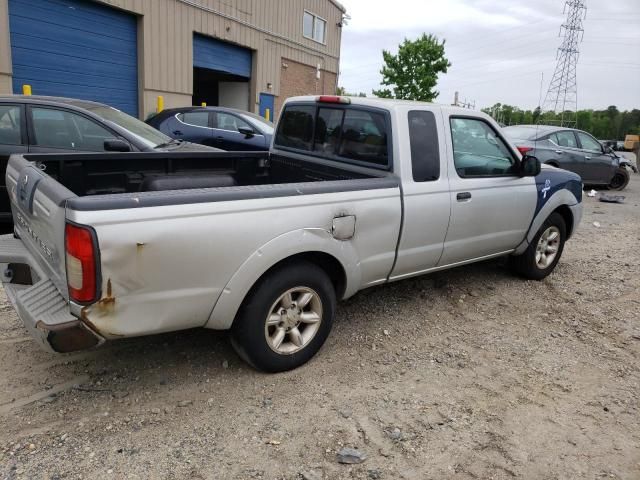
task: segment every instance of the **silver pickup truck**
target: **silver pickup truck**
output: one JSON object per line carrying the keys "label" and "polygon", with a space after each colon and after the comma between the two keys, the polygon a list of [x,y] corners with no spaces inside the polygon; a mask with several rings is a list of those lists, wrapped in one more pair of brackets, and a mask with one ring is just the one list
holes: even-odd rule
{"label": "silver pickup truck", "polygon": [[16,235],[0,237],[0,256],[5,290],[27,328],[44,347],[60,353],[95,347],[108,340],[200,327],[231,331],[232,342],[239,354],[254,367],[271,372],[290,370],[308,361],[322,346],[330,332],[338,299],[345,299],[365,288],[499,256],[509,256],[512,269],[523,277],[540,280],[551,273],[560,259],[564,244],[581,221],[582,183],[576,174],[543,166],[533,157],[522,157],[490,117],[470,110],[411,102],[323,96],[293,98],[285,103],[270,152],[13,155],[6,172]]}

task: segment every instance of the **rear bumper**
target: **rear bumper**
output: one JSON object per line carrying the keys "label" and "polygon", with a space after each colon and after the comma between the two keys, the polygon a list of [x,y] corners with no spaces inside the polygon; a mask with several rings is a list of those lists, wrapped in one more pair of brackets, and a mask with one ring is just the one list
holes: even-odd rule
{"label": "rear bumper", "polygon": [[[96,347],[104,342],[104,338],[97,334],[82,321],[71,314],[67,300],[62,296],[54,284],[38,267],[34,259],[19,239],[15,239],[12,235],[2,235],[0,239],[0,264],[2,268],[2,280],[5,291],[20,318],[29,332],[39,345],[46,350],[59,353],[66,353]],[[33,284],[28,285],[12,283],[13,276],[9,265],[26,265],[30,270]]]}

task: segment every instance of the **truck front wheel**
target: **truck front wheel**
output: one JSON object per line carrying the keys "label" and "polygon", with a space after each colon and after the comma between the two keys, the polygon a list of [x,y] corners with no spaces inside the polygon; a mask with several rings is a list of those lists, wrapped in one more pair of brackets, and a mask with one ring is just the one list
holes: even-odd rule
{"label": "truck front wheel", "polygon": [[562,255],[566,238],[566,224],[564,218],[559,213],[555,212],[550,215],[537,232],[527,249],[522,255],[514,256],[510,258],[510,266],[516,273],[526,278],[534,280],[541,280],[547,277],[554,270]]}
{"label": "truck front wheel", "polygon": [[264,276],[250,292],[238,313],[231,331],[232,344],[239,355],[256,369],[272,373],[285,371],[297,368],[312,358],[322,346],[327,338],[331,329],[335,310],[336,298],[334,287],[329,277],[321,268],[310,262],[300,261],[278,267]]}

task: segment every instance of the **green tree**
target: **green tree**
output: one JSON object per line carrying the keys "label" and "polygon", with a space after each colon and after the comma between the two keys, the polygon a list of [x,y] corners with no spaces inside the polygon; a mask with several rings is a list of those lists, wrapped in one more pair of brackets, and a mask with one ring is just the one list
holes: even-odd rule
{"label": "green tree", "polygon": [[366,97],[366,93],[362,92],[357,93],[349,93],[344,87],[338,86],[336,89],[336,95],[340,96],[361,97]]}
{"label": "green tree", "polygon": [[537,123],[541,115],[542,111],[540,106],[536,107],[532,115],[532,123]]}
{"label": "green tree", "polygon": [[389,51],[383,50],[384,65],[381,71],[383,78],[381,84],[387,88],[372,91],[374,95],[383,98],[392,98],[432,102],[440,93],[435,90],[439,73],[446,73],[451,64],[445,56],[445,39],[441,43],[436,36],[424,34],[419,38],[413,41],[407,39],[399,46],[398,55],[392,55]]}

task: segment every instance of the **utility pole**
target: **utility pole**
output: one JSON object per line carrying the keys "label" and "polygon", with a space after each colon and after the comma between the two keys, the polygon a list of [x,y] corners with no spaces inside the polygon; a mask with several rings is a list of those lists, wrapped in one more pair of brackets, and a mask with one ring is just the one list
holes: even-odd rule
{"label": "utility pole", "polygon": [[556,68],[548,89],[542,111],[550,111],[561,114],[561,126],[575,126],[576,122],[577,103],[577,64],[579,56],[579,46],[584,36],[583,21],[586,15],[586,0],[566,0],[564,11],[568,15],[561,27],[559,36],[563,39],[561,45],[558,49]]}

